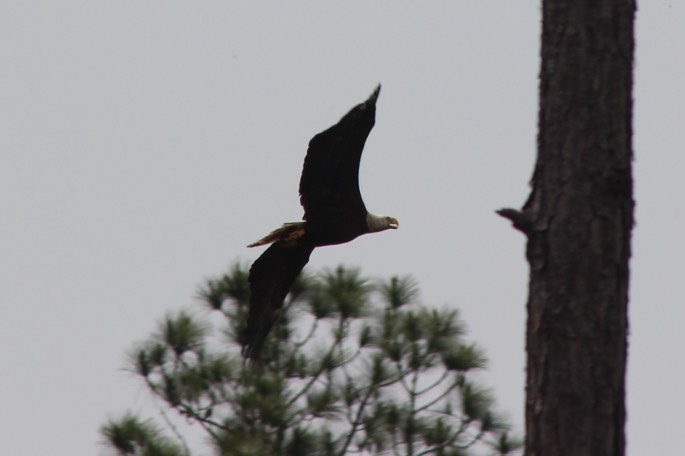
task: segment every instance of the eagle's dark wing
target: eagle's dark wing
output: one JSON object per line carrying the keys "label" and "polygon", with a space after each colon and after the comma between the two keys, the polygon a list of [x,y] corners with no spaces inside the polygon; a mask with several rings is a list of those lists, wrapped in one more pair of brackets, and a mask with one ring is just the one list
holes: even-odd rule
{"label": "eagle's dark wing", "polygon": [[285,298],[295,280],[308,261],[314,248],[312,244],[306,243],[285,247],[276,241],[254,262],[250,270],[248,279],[251,293],[247,327],[244,335],[243,355],[248,358],[257,358],[260,349],[268,333],[277,319]]}
{"label": "eagle's dark wing", "polygon": [[330,209],[335,206],[342,206],[347,209],[355,209],[365,216],[366,210],[359,190],[358,177],[360,161],[365,142],[375,122],[375,108],[380,89],[380,84],[367,101],[356,106],[335,125],[313,137],[310,142],[304,164],[299,187],[300,200],[305,212],[305,218],[309,219],[324,207]]}

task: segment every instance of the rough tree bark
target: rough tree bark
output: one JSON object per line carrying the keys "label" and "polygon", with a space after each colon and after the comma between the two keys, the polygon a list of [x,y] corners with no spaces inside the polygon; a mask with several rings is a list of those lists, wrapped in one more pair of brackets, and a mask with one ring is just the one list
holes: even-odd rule
{"label": "rough tree bark", "polygon": [[625,453],[625,377],[627,350],[627,315],[630,245],[633,216],[631,161],[632,81],[635,4],[633,0],[543,0],[543,24],[541,56],[538,155],[532,181],[532,192],[521,211],[510,209],[498,211],[527,236],[527,257],[530,267],[527,332],[526,456],[603,455],[619,456]]}

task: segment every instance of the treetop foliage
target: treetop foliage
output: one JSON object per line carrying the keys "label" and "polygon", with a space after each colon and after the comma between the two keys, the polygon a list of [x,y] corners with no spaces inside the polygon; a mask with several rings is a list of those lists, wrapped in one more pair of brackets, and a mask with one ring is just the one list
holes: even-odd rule
{"label": "treetop foliage", "polygon": [[[201,427],[208,435],[214,453],[226,456],[253,455],[279,455],[288,456],[364,454],[426,455],[511,454],[520,448],[520,441],[509,438],[505,421],[493,411],[492,395],[472,379],[472,373],[486,366],[485,354],[475,343],[465,341],[465,326],[455,309],[433,309],[418,303],[418,284],[407,276],[373,283],[357,269],[340,266],[315,275],[303,274],[295,283],[257,361],[247,362],[240,357],[249,301],[248,269],[237,263],[223,276],[206,281],[197,294],[203,307],[219,317],[219,328],[212,328],[205,320],[185,311],[165,316],[154,334],[130,353],[130,369],[145,382],[151,394],[162,401],[165,414],[172,411]],[[129,414],[103,425],[101,432],[106,445],[120,455],[171,456],[192,454],[182,436],[168,437],[157,426]]]}

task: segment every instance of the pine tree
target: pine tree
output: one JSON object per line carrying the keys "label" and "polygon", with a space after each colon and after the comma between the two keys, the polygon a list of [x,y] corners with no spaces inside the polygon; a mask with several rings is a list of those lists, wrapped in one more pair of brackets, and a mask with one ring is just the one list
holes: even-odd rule
{"label": "pine tree", "polygon": [[[249,296],[246,269],[236,264],[226,275],[206,282],[199,294],[203,306],[221,316],[220,330],[214,330],[200,319],[185,311],[165,317],[154,334],[131,353],[131,368],[145,383],[151,393],[165,404],[165,413],[173,411],[205,429],[216,454],[227,456],[250,455],[342,455],[350,453],[420,455],[466,455],[486,451],[503,456],[518,451],[522,443],[509,437],[505,421],[494,412],[491,393],[474,381],[472,373],[486,366],[483,350],[464,339],[465,327],[456,310],[437,310],[417,303],[418,285],[411,279],[394,277],[377,285],[361,275],[360,270],[341,267],[314,276],[302,275],[295,284],[257,362],[245,362],[240,356],[240,345],[245,327]],[[121,455],[191,455],[182,439],[175,444],[152,424],[129,414],[105,424],[100,431],[107,445]]]}

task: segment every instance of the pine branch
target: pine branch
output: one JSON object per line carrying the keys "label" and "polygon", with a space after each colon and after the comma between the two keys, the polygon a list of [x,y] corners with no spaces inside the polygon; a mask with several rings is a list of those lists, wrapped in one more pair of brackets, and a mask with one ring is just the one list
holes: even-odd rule
{"label": "pine branch", "polygon": [[338,454],[341,456],[345,455],[349,446],[351,443],[353,438],[357,431],[357,429],[360,425],[363,417],[363,413],[366,407],[367,403],[376,390],[373,386],[368,388],[366,394],[360,403],[354,421],[350,423],[351,427],[350,431],[345,441],[341,450]]}
{"label": "pine branch", "polygon": [[[309,391],[309,390],[319,378],[323,372],[327,370],[327,366],[326,363],[322,362],[319,368],[312,377],[307,383],[287,404],[288,407],[292,405],[301,397]],[[343,338],[341,330],[336,337],[328,350],[326,354],[322,359],[325,360],[332,356],[337,346],[339,345]],[[342,329],[345,320],[341,317],[338,325],[339,329]]]}
{"label": "pine branch", "polygon": [[178,429],[171,421],[166,413],[163,408],[160,407],[159,411],[168,428],[170,429],[182,446],[187,456],[191,456],[191,452],[187,442]]}
{"label": "pine branch", "polygon": [[438,396],[434,399],[428,403],[422,406],[417,410],[420,412],[426,410],[442,400],[445,396],[451,392],[454,388],[458,387],[458,380],[456,380]]}
{"label": "pine branch", "polygon": [[422,390],[417,392],[417,395],[421,395],[431,391],[439,385],[448,377],[449,373],[449,371],[445,370],[439,378],[439,379],[434,382]]}

